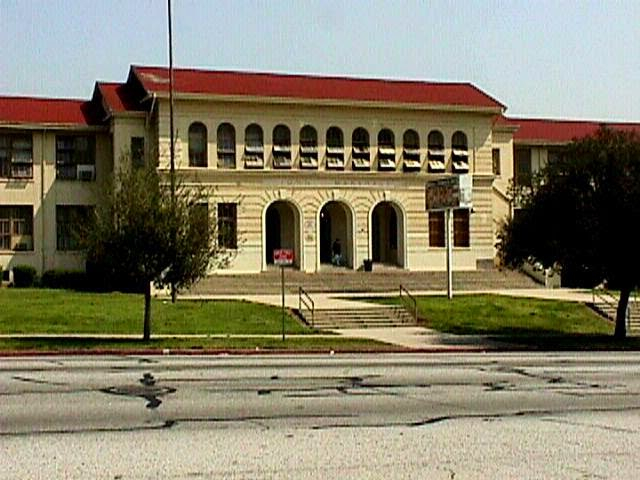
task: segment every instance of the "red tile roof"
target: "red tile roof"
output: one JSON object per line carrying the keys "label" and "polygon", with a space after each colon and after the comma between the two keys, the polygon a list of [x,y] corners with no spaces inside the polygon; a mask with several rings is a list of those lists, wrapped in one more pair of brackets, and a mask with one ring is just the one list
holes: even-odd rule
{"label": "red tile roof", "polygon": [[59,99],[28,97],[6,97],[0,96],[0,124],[49,124],[72,125],[91,125],[90,102],[83,100]]}
{"label": "red tile roof", "polygon": [[[195,70],[191,69],[174,69],[174,91],[181,93],[309,99],[324,100],[402,103],[432,105],[449,105],[503,109],[505,106],[470,83],[451,83],[329,77],[264,73]],[[168,92],[169,88],[168,68],[157,67],[132,66],[132,71],[148,92]]]}
{"label": "red tile roof", "polygon": [[620,130],[640,132],[640,123],[625,123],[586,121],[564,120],[533,119],[511,118],[506,118],[509,122],[520,126],[514,135],[515,142],[558,143],[567,143],[573,140],[595,133],[601,126],[605,125],[610,128]]}
{"label": "red tile roof", "polygon": [[139,110],[140,106],[135,103],[131,98],[131,96],[125,84],[121,83],[97,82],[96,86],[103,98],[105,103],[105,107],[109,109],[110,113],[118,113]]}

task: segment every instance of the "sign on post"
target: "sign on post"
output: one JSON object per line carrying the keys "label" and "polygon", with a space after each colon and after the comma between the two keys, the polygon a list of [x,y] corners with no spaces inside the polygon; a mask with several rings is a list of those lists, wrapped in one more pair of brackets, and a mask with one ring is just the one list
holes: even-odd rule
{"label": "sign on post", "polygon": [[447,295],[450,300],[453,296],[452,285],[452,257],[453,253],[452,244],[453,217],[452,213],[454,209],[463,208],[472,208],[472,176],[468,174],[462,175],[455,175],[430,181],[426,184],[425,197],[425,207],[427,211],[445,211],[445,238],[446,254],[447,276]]}
{"label": "sign on post", "polygon": [[430,211],[463,208],[472,208],[472,176],[468,174],[458,175],[428,181],[426,185],[426,198],[425,210]]}
{"label": "sign on post", "polygon": [[291,249],[274,249],[273,254],[273,260],[275,265],[279,265],[281,270],[281,277],[282,309],[282,341],[285,341],[285,281],[284,274],[285,266],[291,266],[294,261],[294,251]]}
{"label": "sign on post", "polygon": [[275,249],[273,252],[273,260],[275,265],[286,266],[292,265],[294,261],[294,251],[291,249]]}

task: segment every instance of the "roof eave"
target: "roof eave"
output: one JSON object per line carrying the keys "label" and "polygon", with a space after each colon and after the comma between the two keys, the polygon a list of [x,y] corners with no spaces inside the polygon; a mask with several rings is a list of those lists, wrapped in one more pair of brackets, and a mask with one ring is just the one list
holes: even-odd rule
{"label": "roof eave", "polygon": [[566,141],[558,140],[536,139],[520,139],[514,138],[514,144],[520,146],[565,146],[572,142],[570,140],[564,140]]}
{"label": "roof eave", "polygon": [[33,122],[10,122],[0,121],[0,128],[6,128],[26,130],[69,130],[98,132],[108,130],[108,127],[101,125],[93,125],[70,123],[42,122],[43,123]]}
{"label": "roof eave", "polygon": [[[297,104],[319,106],[336,106],[340,107],[349,106],[365,108],[380,108],[414,110],[431,111],[441,110],[461,112],[468,112],[492,114],[502,113],[503,109],[502,105],[489,106],[453,104],[436,104],[405,102],[396,102],[338,99],[327,99],[292,97],[280,97],[245,95],[222,95],[176,92],[173,100],[195,100],[200,101],[204,100],[213,101],[243,103],[265,103],[287,105]],[[161,99],[169,99],[169,93],[165,91],[150,91]]]}

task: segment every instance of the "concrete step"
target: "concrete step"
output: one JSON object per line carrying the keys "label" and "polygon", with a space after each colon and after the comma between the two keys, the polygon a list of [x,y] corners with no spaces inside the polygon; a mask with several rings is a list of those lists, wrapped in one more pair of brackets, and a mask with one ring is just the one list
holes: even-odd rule
{"label": "concrete step", "polygon": [[[401,284],[410,291],[429,291],[446,289],[446,272],[409,272],[398,269],[381,269],[377,271],[371,272],[358,272],[349,270],[321,272],[309,274],[294,270],[286,270],[285,275],[285,288],[288,293],[296,293],[300,285],[309,293],[330,292],[396,292]],[[188,294],[218,295],[225,294],[278,294],[281,290],[280,271],[273,270],[257,274],[229,275],[212,275],[202,280],[190,290]],[[524,274],[508,270],[480,270],[476,271],[458,271],[453,273],[453,291],[512,288],[535,288],[540,286]]]}
{"label": "concrete step", "polygon": [[[315,310],[313,318],[313,327],[322,329],[363,328],[392,327],[415,325],[415,321],[412,315],[400,306],[384,306],[380,306],[357,308],[332,308]],[[312,321],[308,312],[302,312],[303,317],[310,325]]]}
{"label": "concrete step", "polygon": [[[636,301],[629,301],[630,316],[628,326],[629,331],[635,333],[640,332],[640,303]],[[617,307],[605,302],[596,302],[591,306],[602,316],[614,322],[617,314]]]}

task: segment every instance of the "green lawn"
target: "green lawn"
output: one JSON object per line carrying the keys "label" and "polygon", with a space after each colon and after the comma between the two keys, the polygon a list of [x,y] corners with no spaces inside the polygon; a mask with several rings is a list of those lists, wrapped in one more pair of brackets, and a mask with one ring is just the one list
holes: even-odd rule
{"label": "green lawn", "polygon": [[[425,326],[439,331],[460,334],[467,334],[531,336],[556,334],[569,335],[581,334],[586,335],[613,335],[613,324],[601,318],[583,304],[572,302],[513,297],[485,294],[487,295],[456,295],[451,300],[441,296],[426,296],[417,298],[419,315]],[[394,303],[400,302],[397,297],[380,301]]]}
{"label": "green lawn", "polygon": [[[117,293],[101,294],[41,289],[12,289],[2,288],[0,292],[0,333],[51,333],[58,334],[79,333],[142,334],[143,308],[143,296]],[[230,301],[201,302],[193,301],[180,301],[173,305],[169,301],[153,299],[152,304],[152,334],[177,334],[181,333],[204,334],[280,334],[283,326],[280,308],[246,302]],[[315,332],[287,314],[285,320],[285,329],[287,333],[310,334]]]}
{"label": "green lawn", "polygon": [[[614,324],[596,314],[584,304],[572,302],[514,297],[487,294],[485,295],[458,295],[450,300],[441,296],[426,296],[417,298],[420,319],[423,325],[438,331],[459,334],[475,334],[486,335],[507,344],[512,344],[517,349],[572,351],[579,350],[640,350],[640,336],[630,337],[623,340],[613,339]],[[399,303],[399,298],[370,299],[385,303]]]}

